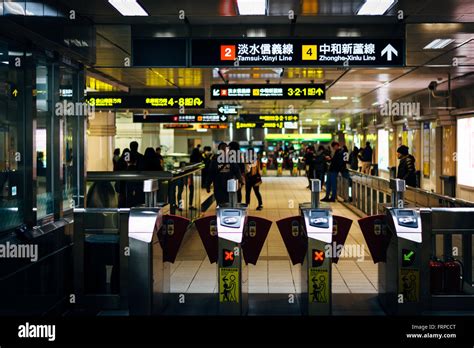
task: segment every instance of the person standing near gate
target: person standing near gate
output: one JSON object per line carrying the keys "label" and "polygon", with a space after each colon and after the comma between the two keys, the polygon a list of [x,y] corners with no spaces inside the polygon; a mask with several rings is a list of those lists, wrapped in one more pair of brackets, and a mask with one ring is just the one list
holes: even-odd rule
{"label": "person standing near gate", "polygon": [[330,144],[333,150],[333,157],[328,156],[326,159],[330,161],[330,165],[328,171],[328,176],[326,184],[326,196],[320,201],[329,202],[335,202],[337,197],[337,177],[339,173],[344,171],[346,167],[346,164],[344,160],[344,155],[339,143],[334,141]]}
{"label": "person standing near gate", "polygon": [[263,206],[262,197],[259,189],[261,184],[262,184],[262,180],[260,172],[260,161],[256,157],[255,151],[252,147],[248,149],[249,158],[253,159],[247,165],[247,169],[245,177],[246,199],[246,203],[248,207],[250,204],[251,190],[253,189],[257,198],[258,202],[258,206],[255,210],[262,210]]}
{"label": "person standing near gate", "polygon": [[370,145],[370,141],[369,143],[367,140],[365,148],[360,151],[359,157],[361,161],[362,171],[362,173],[366,174],[370,174],[371,165],[372,165],[373,150]]}
{"label": "person standing near gate", "polygon": [[397,150],[397,154],[400,161],[397,172],[397,178],[405,180],[407,186],[417,187],[416,179],[416,175],[415,158],[409,153],[409,149],[406,145],[401,145]]}

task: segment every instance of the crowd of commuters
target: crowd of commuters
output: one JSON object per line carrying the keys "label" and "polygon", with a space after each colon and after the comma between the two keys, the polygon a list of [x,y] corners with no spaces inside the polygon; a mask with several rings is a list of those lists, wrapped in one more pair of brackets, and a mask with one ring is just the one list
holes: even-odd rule
{"label": "crowd of commuters", "polygon": [[[206,166],[203,171],[203,182],[207,192],[211,192],[211,187],[213,185],[214,195],[217,205],[222,205],[229,202],[229,195],[227,191],[227,181],[235,178],[238,182],[237,199],[240,204],[242,201],[242,187],[245,186],[245,202],[249,207],[251,199],[251,191],[253,190],[256,196],[258,203],[257,210],[263,210],[263,202],[260,190],[260,186],[262,182],[261,173],[261,164],[253,148],[247,149],[245,157],[240,151],[240,145],[236,142],[231,142],[228,144],[221,142],[218,146],[218,150],[216,154],[211,156],[209,147],[202,156]],[[229,152],[234,152],[235,156],[228,156]],[[234,161],[229,161],[230,158],[237,159]],[[254,159],[248,161],[245,159]]]}
{"label": "crowd of commuters", "polygon": [[[322,201],[331,202],[335,202],[337,195],[337,178],[339,174],[344,178],[352,185],[352,181],[348,169],[361,172],[365,174],[375,174],[372,170],[373,160],[373,150],[369,141],[367,141],[364,148],[359,149],[356,145],[350,153],[346,146],[342,146],[334,140],[328,148],[320,144],[317,149],[312,145],[307,146],[303,158],[305,165],[307,178],[309,183],[311,179],[319,179],[322,185],[326,184],[326,194]],[[397,150],[398,157],[400,161],[397,172],[397,178],[405,180],[408,186],[418,187],[416,174],[415,159],[409,152],[409,148],[403,144]]]}
{"label": "crowd of commuters", "polygon": [[[257,211],[263,209],[263,202],[259,187],[262,183],[261,168],[261,161],[255,150],[251,148],[246,150],[246,156],[243,155],[237,142],[221,142],[217,149],[217,153],[213,153],[210,146],[205,146],[201,151],[201,144],[197,145],[190,153],[190,164],[203,163],[201,188],[205,189],[210,192],[212,186],[215,199],[218,205],[229,203],[229,196],[227,190],[227,181],[235,178],[238,182],[237,200],[240,204],[243,199],[242,191],[245,185],[245,204],[250,205],[252,190],[258,201]],[[300,156],[305,167],[308,183],[315,178],[321,181],[322,186],[326,188],[326,194],[322,201],[335,202],[337,197],[337,178],[339,174],[352,185],[349,169],[371,175],[373,152],[370,142],[366,142],[365,147],[360,149],[356,145],[350,152],[346,146],[334,141],[329,146],[319,145],[316,150],[313,144],[296,152],[292,147],[276,150],[275,155],[292,161]],[[122,153],[116,148],[113,154],[113,171],[164,171],[164,165],[160,146],[155,149],[148,147],[142,155],[138,150],[139,145],[136,141],[132,141],[129,148],[123,149]],[[116,182],[114,189],[118,194],[118,207],[131,207],[145,203],[142,182]],[[408,146],[402,145],[397,149],[399,164],[396,177],[405,180],[408,186],[418,187],[415,163],[415,158],[410,154]],[[192,206],[194,195],[194,179],[192,175],[174,182],[171,192],[170,204],[174,205],[182,211],[182,195],[185,185],[189,190],[189,206],[191,210],[196,208]],[[237,156],[227,156],[233,151]],[[284,166],[293,164],[284,161]],[[229,158],[236,159],[230,162]],[[176,201],[176,188],[178,197]]]}
{"label": "crowd of commuters", "polygon": [[[191,152],[189,162],[190,164],[203,163],[201,187],[210,192],[212,186],[217,204],[221,205],[229,202],[229,196],[227,190],[227,180],[232,179],[237,179],[239,184],[237,194],[239,203],[242,203],[243,197],[242,192],[245,185],[245,204],[250,204],[252,191],[254,192],[258,202],[257,210],[263,209],[262,196],[260,192],[261,178],[261,164],[253,148],[248,149],[246,156],[241,152],[238,142],[222,143],[218,145],[217,153],[213,153],[210,146],[205,146],[201,151],[201,144],[197,145]],[[139,146],[137,141],[130,142],[130,148],[123,149],[122,154],[119,149],[115,149],[113,156],[113,171],[162,171],[164,166],[160,148],[147,148],[142,155],[138,150]],[[115,183],[115,190],[118,194],[118,207],[130,207],[139,205],[144,203],[144,194],[141,182],[128,181]],[[192,175],[177,179],[170,188],[170,204],[175,206],[178,210],[182,210],[182,196],[185,185],[189,190],[189,209],[195,209],[192,205],[194,194],[194,179]],[[222,159],[234,158],[236,162],[222,161]],[[236,154],[233,156],[227,156],[232,150]],[[245,162],[250,158],[255,160]],[[186,165],[185,161],[181,165]]]}

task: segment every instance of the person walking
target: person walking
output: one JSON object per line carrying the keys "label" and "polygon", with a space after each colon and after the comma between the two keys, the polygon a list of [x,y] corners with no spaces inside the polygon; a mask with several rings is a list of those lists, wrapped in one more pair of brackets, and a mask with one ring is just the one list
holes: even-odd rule
{"label": "person walking", "polygon": [[[233,141],[228,144],[229,152],[232,151],[233,153],[234,154],[230,153],[229,156],[230,159],[234,158],[241,174],[244,175],[245,171],[245,164],[241,153],[240,152],[240,146],[238,142]],[[237,194],[237,199],[238,203],[242,203],[242,186],[246,184],[245,181],[245,176],[241,176],[241,180],[240,178],[239,183]]]}
{"label": "person walking", "polygon": [[247,170],[245,176],[246,201],[247,206],[250,206],[251,194],[252,188],[257,198],[258,202],[257,210],[263,210],[263,204],[262,197],[260,191],[260,186],[262,183],[262,178],[260,172],[260,161],[256,157],[254,148],[250,148],[246,151],[248,151],[249,157],[251,161],[247,166]]}
{"label": "person walking", "polygon": [[321,183],[321,186],[324,186],[325,182],[325,177],[327,170],[327,162],[326,158],[325,149],[323,145],[319,145],[318,149],[314,157],[314,167],[315,177],[313,178],[319,179]]}
{"label": "person walking", "polygon": [[228,148],[226,143],[223,142],[218,145],[218,155],[212,159],[209,169],[209,174],[207,178],[206,187],[207,192],[211,193],[211,184],[214,188],[214,195],[217,205],[222,205],[229,202],[229,195],[227,189],[227,181],[231,179],[236,179],[240,182],[242,179],[242,174],[237,163],[228,163],[228,161],[221,161],[220,159],[227,157]]}
{"label": "person walking", "polygon": [[204,150],[203,155],[203,162],[205,166],[202,170],[201,188],[205,188],[206,187],[206,183],[209,171],[209,169],[212,157],[211,147],[209,146],[205,146],[203,150]]}

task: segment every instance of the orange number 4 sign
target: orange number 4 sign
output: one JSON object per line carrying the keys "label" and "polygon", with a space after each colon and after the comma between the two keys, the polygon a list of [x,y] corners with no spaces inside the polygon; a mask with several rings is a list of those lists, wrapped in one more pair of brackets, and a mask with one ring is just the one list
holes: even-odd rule
{"label": "orange number 4 sign", "polygon": [[234,61],[236,56],[236,46],[234,45],[221,45],[221,49],[220,58],[222,60],[229,60]]}

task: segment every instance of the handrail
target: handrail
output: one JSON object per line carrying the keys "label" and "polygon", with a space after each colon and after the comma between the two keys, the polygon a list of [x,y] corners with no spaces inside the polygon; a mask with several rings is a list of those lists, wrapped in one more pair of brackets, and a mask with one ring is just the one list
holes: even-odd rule
{"label": "handrail", "polygon": [[182,177],[196,172],[204,168],[204,164],[200,163],[189,165],[185,167],[170,171],[117,171],[113,172],[107,171],[87,171],[86,181],[138,181],[151,179],[168,180],[176,180]]}
{"label": "handrail", "polygon": [[[452,197],[432,192],[419,188],[407,186],[405,194],[405,200],[410,203],[416,206],[440,206],[469,207],[474,207],[474,202],[467,201],[462,199]],[[361,186],[389,195],[391,194],[391,190],[389,186],[390,181],[387,179],[358,172],[353,170],[349,170],[349,174],[352,181]],[[342,196],[348,196],[345,192]],[[385,202],[377,202],[381,204]]]}

